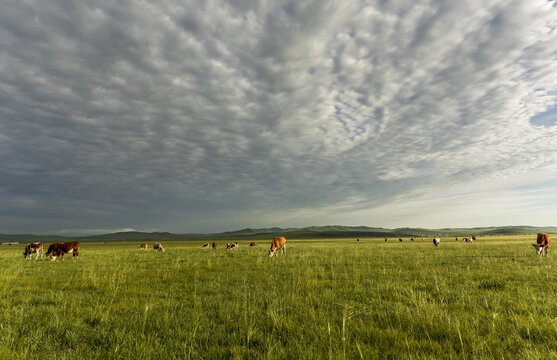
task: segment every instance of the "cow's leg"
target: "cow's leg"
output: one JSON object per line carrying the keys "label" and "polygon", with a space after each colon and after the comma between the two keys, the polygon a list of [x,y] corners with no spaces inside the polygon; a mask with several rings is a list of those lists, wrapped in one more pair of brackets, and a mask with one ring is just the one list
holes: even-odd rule
{"label": "cow's leg", "polygon": [[73,253],[73,257],[74,257],[78,258],[79,256],[79,254],[78,249],[75,249]]}

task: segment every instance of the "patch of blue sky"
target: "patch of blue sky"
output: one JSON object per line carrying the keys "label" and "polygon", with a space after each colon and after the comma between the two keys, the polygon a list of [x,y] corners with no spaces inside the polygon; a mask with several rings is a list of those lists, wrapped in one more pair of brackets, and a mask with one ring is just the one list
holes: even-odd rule
{"label": "patch of blue sky", "polygon": [[548,110],[544,112],[538,114],[530,118],[530,123],[535,126],[540,126],[549,127],[557,125],[557,105],[555,105]]}

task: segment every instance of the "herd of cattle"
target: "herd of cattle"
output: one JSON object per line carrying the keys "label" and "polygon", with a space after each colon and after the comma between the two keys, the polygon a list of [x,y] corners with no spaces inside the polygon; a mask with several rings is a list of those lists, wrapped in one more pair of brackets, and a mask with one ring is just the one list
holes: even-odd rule
{"label": "herd of cattle", "polygon": [[[72,253],[74,257],[79,258],[79,249],[80,243],[73,241],[75,242],[55,243],[50,245],[46,254],[47,256],[51,255],[51,260],[54,261],[60,256],[64,261],[64,254]],[[31,243],[27,245],[23,254],[25,259],[30,259],[32,254],[36,254],[35,260],[40,256],[42,259],[43,253],[43,244],[39,242],[40,243]]]}
{"label": "herd of cattle", "polygon": [[[60,256],[64,261],[64,254],[72,253],[74,258],[79,258],[79,242],[74,242],[57,243],[51,244],[48,249],[46,255],[51,257],[51,261],[55,261]],[[537,236],[536,244],[532,244],[535,249],[537,254],[541,256],[547,256],[551,240],[549,235],[545,233],[538,233]],[[271,243],[271,247],[268,253],[271,257],[275,255],[286,253],[286,241],[285,237],[275,237]],[[43,256],[43,244],[39,242],[28,244],[23,253],[25,259],[30,259],[32,254],[36,254],[35,259]],[[239,248],[239,242],[227,243],[226,250],[234,250]],[[153,250],[161,252],[165,251],[161,243],[153,243]],[[463,238],[463,242],[470,243],[477,239],[473,236]],[[433,238],[433,244],[438,247],[440,243],[440,238]],[[148,250],[148,244],[144,243],[140,245],[140,250]],[[212,242],[212,249],[216,251],[217,243]],[[257,242],[252,242],[248,245],[251,247],[257,246]],[[205,241],[203,248],[209,248],[209,243]],[[402,237],[398,241],[403,242]],[[388,242],[387,237],[384,242]],[[414,241],[413,237],[410,241]],[[456,241],[459,241],[457,236]],[[357,239],[358,243],[361,240]]]}

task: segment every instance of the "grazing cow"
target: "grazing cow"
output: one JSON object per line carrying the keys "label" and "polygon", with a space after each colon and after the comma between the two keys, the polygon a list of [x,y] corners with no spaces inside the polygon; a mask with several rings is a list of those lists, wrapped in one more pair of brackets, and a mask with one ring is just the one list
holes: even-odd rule
{"label": "grazing cow", "polygon": [[233,243],[228,243],[227,246],[227,250],[231,250],[238,249],[239,245],[238,241]]}
{"label": "grazing cow", "polygon": [[269,256],[271,257],[278,254],[280,252],[282,256],[282,253],[286,254],[286,241],[285,237],[275,237],[272,241],[271,247],[269,251]]}
{"label": "grazing cow", "polygon": [[80,246],[79,242],[66,242],[64,243],[55,243],[50,245],[46,254],[47,256],[51,253],[51,261],[55,261],[60,255],[63,261],[64,259],[64,254],[68,253],[72,253],[74,257],[79,258],[79,246]]}
{"label": "grazing cow", "polygon": [[255,242],[250,242],[249,246],[251,247],[256,246],[257,246],[257,243]]}
{"label": "grazing cow", "polygon": [[160,251],[161,252],[165,252],[164,248],[163,248],[162,244],[158,243],[155,243],[153,249],[156,250]]}
{"label": "grazing cow", "polygon": [[361,239],[357,238],[357,242],[361,241],[359,240]]}
{"label": "grazing cow", "polygon": [[32,254],[35,253],[36,255],[35,259],[39,258],[39,253],[42,259],[43,255],[43,246],[41,242],[38,243],[31,243],[27,245],[24,252],[23,251],[24,258],[29,259],[30,259]]}
{"label": "grazing cow", "polygon": [[551,240],[548,234],[544,233],[538,233],[537,236],[537,242],[536,244],[532,244],[536,250],[537,253],[541,256],[547,256],[548,254],[549,247],[551,243]]}
{"label": "grazing cow", "polygon": [[458,241],[458,237],[455,237],[455,241]]}
{"label": "grazing cow", "polygon": [[466,238],[463,238],[463,241],[466,243],[471,243],[473,241],[472,238],[468,237],[464,237]]}
{"label": "grazing cow", "polygon": [[472,240],[474,240],[475,242],[476,238],[475,236],[474,236],[472,236]]}
{"label": "grazing cow", "polygon": [[433,239],[433,243],[436,247],[437,246],[440,244],[440,238],[435,238]]}
{"label": "grazing cow", "polygon": [[411,241],[414,241],[414,238],[411,238]]}
{"label": "grazing cow", "polygon": [[403,241],[402,238],[399,238],[399,242],[402,242]]}
{"label": "grazing cow", "polygon": [[209,248],[209,244],[210,243],[206,242],[203,244],[203,248]]}
{"label": "grazing cow", "polygon": [[148,244],[146,243],[144,243],[140,245],[140,250],[147,250],[148,248]]}
{"label": "grazing cow", "polygon": [[386,238],[383,240],[386,242],[389,240]]}
{"label": "grazing cow", "polygon": [[214,242],[212,244],[212,249],[215,250],[216,250],[217,246],[217,244],[218,243]]}

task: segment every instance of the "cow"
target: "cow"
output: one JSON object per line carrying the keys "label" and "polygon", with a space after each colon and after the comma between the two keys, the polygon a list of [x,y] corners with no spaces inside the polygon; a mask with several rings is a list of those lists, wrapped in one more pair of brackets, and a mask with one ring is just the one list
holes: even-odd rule
{"label": "cow", "polygon": [[383,240],[386,242],[389,240],[386,238]]}
{"label": "cow", "polygon": [[440,244],[440,238],[435,238],[433,239],[433,243],[436,247],[437,246]]}
{"label": "cow", "polygon": [[475,242],[476,238],[475,236],[474,236],[472,236],[472,240],[474,240]]}
{"label": "cow", "polygon": [[411,241],[414,241],[414,238],[411,238]]}
{"label": "cow", "polygon": [[271,257],[278,254],[280,252],[282,256],[282,253],[286,254],[286,241],[285,237],[275,237],[272,241],[270,250],[269,251],[269,256]]}
{"label": "cow", "polygon": [[203,248],[209,248],[209,244],[210,243],[206,242],[203,244]]}
{"label": "cow", "polygon": [[238,249],[239,245],[238,241],[233,243],[228,243],[227,246],[227,250],[231,250]]}
{"label": "cow", "polygon": [[402,238],[399,238],[399,242],[402,242],[403,241]]}
{"label": "cow", "polygon": [[455,241],[458,241],[458,237],[455,237]]}
{"label": "cow", "polygon": [[43,257],[43,244],[40,242],[36,243],[29,243],[26,247],[24,252],[23,253],[25,259],[31,259],[31,256],[34,252],[36,255],[35,259],[37,259],[39,256]]}
{"label": "cow", "polygon": [[165,252],[164,248],[163,248],[162,244],[158,243],[156,243],[153,245],[153,249],[156,250],[160,251],[161,252]]}
{"label": "cow", "polygon": [[257,246],[257,243],[255,242],[250,242],[249,246],[252,247]]}
{"label": "cow", "polygon": [[547,256],[548,254],[549,247],[551,243],[551,240],[548,234],[544,233],[538,233],[537,236],[537,242],[536,244],[532,244],[536,250],[537,254],[541,256]]}
{"label": "cow", "polygon": [[217,244],[218,243],[214,242],[212,244],[212,249],[215,250],[216,250],[217,246]]}
{"label": "cow", "polygon": [[359,240],[361,239],[357,238],[357,242],[361,241]]}
{"label": "cow", "polygon": [[471,237],[464,237],[463,240],[465,243],[471,243],[473,241]]}
{"label": "cow", "polygon": [[55,243],[50,245],[46,254],[47,256],[51,253],[51,261],[56,261],[57,257],[61,256],[63,262],[64,258],[64,254],[68,253],[72,253],[74,257],[79,258],[79,250],[80,242],[75,242]]}
{"label": "cow", "polygon": [[146,243],[144,243],[140,245],[140,250],[147,250],[148,248],[148,244]]}

